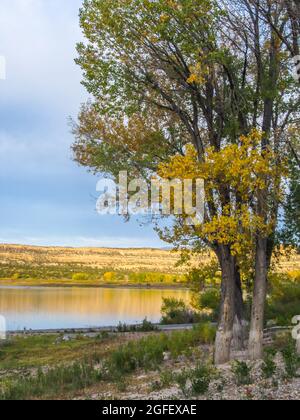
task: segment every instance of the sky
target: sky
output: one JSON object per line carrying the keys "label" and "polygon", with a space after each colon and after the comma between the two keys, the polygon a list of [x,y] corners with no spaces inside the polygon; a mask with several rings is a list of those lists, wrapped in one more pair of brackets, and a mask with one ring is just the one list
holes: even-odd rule
{"label": "sky", "polygon": [[73,162],[70,147],[73,140],[68,121],[70,117],[76,118],[81,103],[89,99],[81,83],[81,72],[74,62],[76,55],[75,44],[83,39],[79,26],[78,11],[83,0],[1,0],[0,9],[0,67],[5,58],[6,68],[6,80],[0,80],[0,243],[7,243],[50,246],[160,247],[164,245],[158,238],[151,225],[143,226],[137,221],[133,220],[127,224],[120,216],[99,216],[96,211],[96,186],[98,178]]}

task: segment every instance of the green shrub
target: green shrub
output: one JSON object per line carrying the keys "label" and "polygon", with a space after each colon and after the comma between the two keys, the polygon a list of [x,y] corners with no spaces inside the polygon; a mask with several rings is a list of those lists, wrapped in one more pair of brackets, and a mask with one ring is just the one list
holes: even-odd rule
{"label": "green shrub", "polygon": [[245,362],[235,361],[232,367],[232,371],[235,377],[236,383],[238,386],[245,385],[250,385],[252,382],[251,378],[251,374],[252,368]]}
{"label": "green shrub", "polygon": [[72,275],[72,280],[77,281],[88,281],[89,279],[89,275],[85,273],[76,273]]}
{"label": "green shrub", "polygon": [[138,326],[137,330],[140,332],[148,332],[157,331],[158,329],[156,325],[155,325],[146,318],[145,318],[142,323],[142,324]]}
{"label": "green shrub", "polygon": [[300,283],[293,280],[289,275],[279,274],[271,274],[270,281],[271,285],[266,310],[267,319],[275,321],[277,325],[283,326],[287,326],[291,325],[291,321],[294,316],[300,314]]}
{"label": "green shrub", "polygon": [[162,385],[162,388],[166,388],[170,386],[174,381],[174,377],[173,373],[168,370],[161,372],[160,377],[160,381]]}
{"label": "green shrub", "polygon": [[262,366],[262,372],[264,379],[270,379],[275,375],[277,368],[274,359],[276,352],[275,350],[275,352],[272,350],[268,350],[265,355],[264,360]]}
{"label": "green shrub", "polygon": [[[201,395],[205,394],[209,389],[210,384],[215,375],[213,370],[209,365],[200,364],[194,369],[188,370],[184,370],[180,373],[175,376],[175,380],[180,388],[182,392],[186,397],[190,394],[195,395],[193,396]],[[189,385],[192,387],[189,389]]]}
{"label": "green shrub", "polygon": [[188,397],[190,395],[188,395],[189,393],[187,389],[187,383],[190,378],[190,371],[186,370],[183,370],[183,371],[175,375],[175,380],[184,396]]}
{"label": "green shrub", "polygon": [[201,292],[198,296],[198,310],[208,312],[211,316],[212,321],[217,321],[219,317],[221,294],[220,289],[211,288]]}
{"label": "green shrub", "polygon": [[160,373],[160,380],[155,380],[157,381],[152,382],[150,386],[151,392],[159,391],[161,390],[169,387],[174,383],[175,379],[173,372],[167,370]]}
{"label": "green shrub", "polygon": [[198,395],[202,395],[206,393],[209,389],[210,384],[212,380],[212,369],[206,365],[198,365],[194,371],[192,373],[191,378],[192,388],[193,394]]}
{"label": "green shrub", "polygon": [[292,378],[297,377],[297,372],[300,367],[300,357],[297,353],[295,343],[296,342],[292,341],[283,349],[282,353],[284,360],[286,373],[288,378]]}
{"label": "green shrub", "polygon": [[158,327],[151,322],[146,318],[145,318],[142,323],[141,325],[130,325],[130,326],[125,323],[122,323],[120,322],[117,327],[117,331],[121,333],[130,332],[148,332],[157,331],[158,329]]}
{"label": "green shrub", "polygon": [[198,321],[197,316],[194,312],[191,311],[183,300],[179,300],[174,298],[164,298],[162,307],[161,312],[162,316],[161,323],[165,325],[183,324],[187,324],[194,323]]}
{"label": "green shrub", "polygon": [[194,330],[199,334],[199,340],[200,338],[202,344],[212,344],[215,342],[216,334],[216,327],[214,326],[210,323],[202,323],[195,327],[194,326]]}
{"label": "green shrub", "polygon": [[129,281],[133,283],[140,284],[146,284],[167,283],[182,283],[186,282],[184,276],[176,274],[168,274],[156,272],[140,272],[136,273],[130,273],[129,276]]}

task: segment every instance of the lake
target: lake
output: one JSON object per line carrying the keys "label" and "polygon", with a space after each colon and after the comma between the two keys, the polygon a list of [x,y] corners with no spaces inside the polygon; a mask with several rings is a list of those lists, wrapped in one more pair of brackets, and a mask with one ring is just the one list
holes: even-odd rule
{"label": "lake", "polygon": [[172,297],[189,302],[189,291],[180,289],[165,290],[159,289],[111,288],[69,288],[55,287],[51,288],[39,287],[0,287],[0,314],[6,318],[7,329],[12,330],[35,329],[33,330],[48,329],[79,328],[93,327],[116,326],[120,322],[128,324],[140,323],[146,317],[153,322],[158,322],[160,318],[160,312],[163,298]]}

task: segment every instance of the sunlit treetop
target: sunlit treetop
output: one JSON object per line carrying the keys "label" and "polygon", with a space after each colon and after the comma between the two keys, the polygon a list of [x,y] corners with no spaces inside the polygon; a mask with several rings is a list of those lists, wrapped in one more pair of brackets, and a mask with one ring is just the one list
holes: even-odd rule
{"label": "sunlit treetop", "polygon": [[[257,231],[263,232],[267,235],[273,231],[276,221],[270,215],[266,220],[257,213],[257,199],[259,194],[265,191],[273,191],[273,199],[280,201],[284,194],[282,182],[287,172],[287,162],[269,149],[262,154],[259,147],[263,133],[254,129],[248,136],[242,136],[238,144],[227,145],[220,152],[209,148],[206,153],[206,158],[204,162],[199,162],[196,151],[192,145],[187,146],[185,156],[176,155],[167,163],[161,164],[159,168],[159,175],[166,178],[189,179],[201,178],[205,180],[206,204],[206,213],[204,223],[200,226],[192,229],[196,235],[203,240],[208,241],[212,246],[215,242],[230,245],[233,253],[242,258],[252,249],[253,240]],[[190,228],[182,225],[182,232],[177,226],[175,235],[187,235]],[[228,200],[224,202],[224,189],[228,194]],[[266,202],[266,214],[268,215],[268,203]]]}

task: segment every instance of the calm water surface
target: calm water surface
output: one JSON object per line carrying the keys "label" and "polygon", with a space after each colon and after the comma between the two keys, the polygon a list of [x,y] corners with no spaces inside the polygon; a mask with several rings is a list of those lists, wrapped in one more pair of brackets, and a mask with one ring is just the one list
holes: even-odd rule
{"label": "calm water surface", "polygon": [[189,292],[184,290],[133,289],[119,288],[54,288],[32,287],[28,288],[22,287],[0,287],[0,314],[6,318],[8,330],[38,329],[79,328],[109,326],[113,326],[121,322],[129,324],[139,323],[146,317],[153,322],[158,322],[160,318],[160,312],[163,298],[172,297],[189,301]]}

